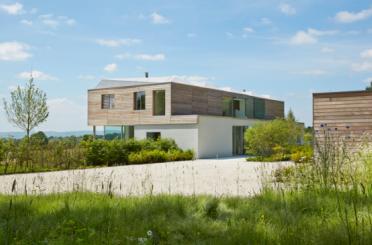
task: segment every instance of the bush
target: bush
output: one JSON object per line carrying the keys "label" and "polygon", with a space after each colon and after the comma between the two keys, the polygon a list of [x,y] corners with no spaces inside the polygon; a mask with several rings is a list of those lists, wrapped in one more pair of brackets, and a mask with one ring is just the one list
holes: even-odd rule
{"label": "bush", "polygon": [[48,143],[48,138],[44,132],[40,131],[36,133],[35,133],[30,136],[30,143],[35,146],[46,146]]}
{"label": "bush", "polygon": [[298,146],[293,148],[290,157],[291,160],[297,163],[311,162],[313,155],[313,150],[311,146],[307,145],[303,146]]}
{"label": "bush", "polygon": [[302,130],[297,123],[289,120],[281,119],[277,119],[269,122],[264,122],[256,124],[245,132],[246,150],[248,155],[263,157],[271,157],[274,155],[278,155],[274,158],[282,159],[290,158],[286,155],[290,153],[290,148],[297,145],[298,140],[301,136]]}
{"label": "bush", "polygon": [[132,139],[124,141],[122,140],[113,140],[109,141],[101,139],[91,141],[83,141],[82,145],[85,150],[85,160],[88,165],[106,165],[110,166],[114,165],[137,164],[171,161],[190,160],[194,158],[194,154],[191,150],[183,151],[179,149],[174,140],[169,139],[149,140],[143,140],[139,141]]}

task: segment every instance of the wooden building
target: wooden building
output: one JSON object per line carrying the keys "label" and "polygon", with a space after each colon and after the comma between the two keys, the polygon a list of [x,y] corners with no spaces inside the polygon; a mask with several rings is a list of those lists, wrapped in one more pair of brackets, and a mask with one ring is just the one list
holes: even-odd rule
{"label": "wooden building", "polygon": [[350,91],[348,92],[339,92],[317,93],[313,93],[313,123],[315,134],[318,140],[324,138],[325,131],[326,133],[335,137],[339,140],[343,140],[349,144],[356,145],[364,142],[362,141],[370,140],[372,135],[372,91]]}
{"label": "wooden building", "polygon": [[245,128],[261,120],[267,120],[284,117],[284,102],[253,96],[243,93],[232,92],[211,88],[191,85],[175,79],[155,78],[131,78],[118,80],[102,80],[97,87],[88,91],[88,124],[94,128],[99,125],[104,127],[106,137],[118,136],[128,138],[134,137],[138,139],[158,137],[173,138],[180,147],[186,149],[193,149],[199,158],[238,155],[244,153],[244,139],[243,135]]}

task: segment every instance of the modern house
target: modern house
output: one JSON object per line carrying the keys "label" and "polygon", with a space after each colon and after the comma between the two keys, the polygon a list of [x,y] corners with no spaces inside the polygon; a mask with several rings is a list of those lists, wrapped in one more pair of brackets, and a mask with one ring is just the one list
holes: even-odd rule
{"label": "modern house", "polygon": [[372,91],[363,91],[332,92],[322,93],[313,93],[313,124],[316,136],[318,140],[325,136],[325,131],[330,132],[326,135],[335,136],[338,140],[346,142],[349,145],[354,146],[366,140],[370,136],[372,136]]}
{"label": "modern house", "polygon": [[88,124],[93,127],[94,133],[97,126],[104,126],[105,137],[134,138],[138,139],[153,138],[173,138],[181,148],[194,150],[197,158],[213,158],[244,154],[244,130],[258,121],[284,117],[284,102],[249,95],[245,93],[238,93],[187,84],[175,78],[146,78],[132,78],[116,80],[103,80],[93,89],[88,90]]}

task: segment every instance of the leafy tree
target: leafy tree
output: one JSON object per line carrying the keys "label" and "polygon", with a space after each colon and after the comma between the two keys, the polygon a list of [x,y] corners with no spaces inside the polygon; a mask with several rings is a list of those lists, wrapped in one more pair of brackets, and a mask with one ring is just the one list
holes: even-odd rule
{"label": "leafy tree", "polygon": [[365,89],[368,91],[372,91],[372,82],[371,80],[370,86],[369,86]]}
{"label": "leafy tree", "polygon": [[246,149],[248,154],[251,155],[263,157],[269,157],[273,155],[279,151],[284,152],[288,151],[289,153],[291,147],[297,145],[298,139],[302,133],[301,127],[297,123],[290,120],[280,119],[276,119],[269,122],[263,122],[256,124],[245,132]]}
{"label": "leafy tree", "polygon": [[48,138],[44,132],[40,131],[31,135],[30,140],[31,143],[36,145],[43,146],[47,145],[49,140],[48,139]]}
{"label": "leafy tree", "polygon": [[288,112],[287,117],[286,116],[287,120],[294,122],[296,122],[296,119],[292,110],[291,108]]}
{"label": "leafy tree", "polygon": [[11,99],[10,103],[4,100],[4,109],[7,115],[9,122],[21,129],[25,131],[28,139],[29,139],[31,130],[38,126],[40,124],[46,121],[49,115],[48,109],[46,101],[47,100],[46,93],[45,93],[34,85],[32,77],[27,84],[25,88],[17,87],[17,89],[11,92]]}

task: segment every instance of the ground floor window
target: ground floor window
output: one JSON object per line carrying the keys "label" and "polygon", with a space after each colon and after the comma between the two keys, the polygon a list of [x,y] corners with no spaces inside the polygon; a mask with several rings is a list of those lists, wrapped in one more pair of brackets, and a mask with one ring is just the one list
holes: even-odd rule
{"label": "ground floor window", "polygon": [[133,138],[134,136],[134,127],[132,126],[104,126],[104,138],[108,140],[119,139],[126,139]]}
{"label": "ground floor window", "polygon": [[148,139],[157,140],[161,138],[161,133],[159,132],[147,132],[146,137]]}

